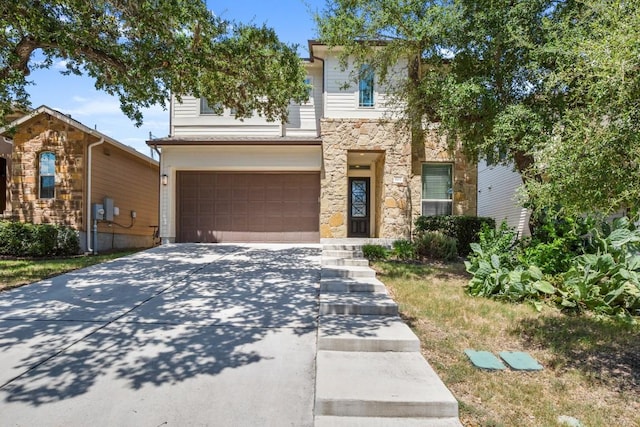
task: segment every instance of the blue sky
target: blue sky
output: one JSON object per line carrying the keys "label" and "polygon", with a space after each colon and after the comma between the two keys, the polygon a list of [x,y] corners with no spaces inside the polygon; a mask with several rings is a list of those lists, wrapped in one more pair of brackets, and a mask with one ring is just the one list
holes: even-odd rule
{"label": "blue sky", "polygon": [[[96,90],[92,79],[78,76],[64,76],[59,73],[63,68],[59,63],[45,70],[33,70],[30,79],[34,84],[28,88],[33,108],[44,105],[70,115],[76,120],[148,155],[150,151],[145,142],[149,137],[150,131],[155,138],[167,136],[169,131],[169,112],[158,106],[145,111],[143,125],[138,128],[121,112],[117,98]],[[274,29],[282,41],[300,45],[298,51],[301,57],[308,57],[307,40],[317,37],[311,13],[323,8],[325,0],[207,0],[208,7],[221,17],[245,23],[264,24]]]}

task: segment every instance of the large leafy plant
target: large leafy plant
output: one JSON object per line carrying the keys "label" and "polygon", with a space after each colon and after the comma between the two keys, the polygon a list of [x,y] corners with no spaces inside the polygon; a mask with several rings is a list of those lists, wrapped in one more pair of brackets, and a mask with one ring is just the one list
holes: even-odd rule
{"label": "large leafy plant", "polygon": [[465,264],[467,271],[473,275],[468,286],[468,293],[478,296],[493,297],[515,301],[538,299],[555,293],[555,288],[550,282],[546,280],[542,271],[535,265],[528,266],[516,265],[516,257],[517,233],[503,223],[498,231],[486,228],[480,233],[480,242],[471,244],[473,254]]}
{"label": "large leafy plant", "polygon": [[611,233],[606,236],[594,230],[593,237],[593,242],[599,250],[596,254],[586,254],[576,257],[572,266],[564,275],[562,288],[559,292],[561,298],[560,302],[562,306],[579,310],[588,309],[602,314],[613,315],[640,315],[640,231],[626,217],[614,221]]}

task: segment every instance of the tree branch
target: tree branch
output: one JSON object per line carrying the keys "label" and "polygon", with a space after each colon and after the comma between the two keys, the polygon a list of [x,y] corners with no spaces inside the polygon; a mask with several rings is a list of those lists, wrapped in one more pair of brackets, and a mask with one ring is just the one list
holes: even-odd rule
{"label": "tree branch", "polygon": [[38,49],[38,43],[32,36],[28,35],[23,37],[13,50],[13,55],[17,56],[17,60],[0,70],[0,79],[4,80],[8,78],[13,70],[21,72],[23,76],[27,76],[30,74],[30,70],[28,66],[29,61],[34,50]]}

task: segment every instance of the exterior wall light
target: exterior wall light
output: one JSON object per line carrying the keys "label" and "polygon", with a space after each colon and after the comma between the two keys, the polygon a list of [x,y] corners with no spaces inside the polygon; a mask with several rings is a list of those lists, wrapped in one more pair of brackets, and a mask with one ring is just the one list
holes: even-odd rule
{"label": "exterior wall light", "polygon": [[163,174],[161,177],[161,181],[163,186],[169,185],[168,184],[168,176],[167,174]]}

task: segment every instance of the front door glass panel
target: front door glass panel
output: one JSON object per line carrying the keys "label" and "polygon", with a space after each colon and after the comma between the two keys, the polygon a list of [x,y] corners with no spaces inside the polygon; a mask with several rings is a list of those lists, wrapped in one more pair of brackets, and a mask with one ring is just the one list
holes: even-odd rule
{"label": "front door glass panel", "polygon": [[352,218],[364,218],[368,216],[367,213],[368,204],[367,201],[367,185],[366,181],[362,180],[353,180],[351,188],[351,214]]}

